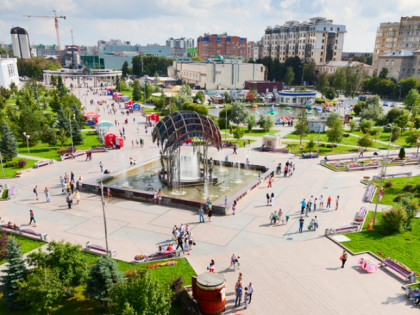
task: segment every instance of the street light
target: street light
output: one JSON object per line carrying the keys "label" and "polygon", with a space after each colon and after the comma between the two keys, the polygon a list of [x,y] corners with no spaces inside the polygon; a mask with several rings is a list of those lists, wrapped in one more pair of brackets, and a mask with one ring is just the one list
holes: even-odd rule
{"label": "street light", "polygon": [[392,125],[389,125],[391,129],[390,133],[390,137],[389,141],[387,154],[385,159],[383,160],[381,174],[380,183],[377,197],[375,207],[375,208],[372,227],[373,226],[374,226],[376,218],[377,209],[379,201],[380,192],[382,188],[382,184],[385,177],[387,164],[388,162],[390,147],[391,143],[392,131]]}
{"label": "street light", "polygon": [[28,134],[25,133],[27,132],[23,132],[24,137],[25,136],[27,144],[28,155],[30,155],[29,146],[28,139],[29,141],[30,135]]}
{"label": "street light", "polygon": [[5,176],[2,160],[2,155],[0,151],[0,161],[2,170],[3,178],[5,178]]}
{"label": "street light", "polygon": [[[71,113],[69,113],[69,124],[70,128],[71,142],[71,151],[73,154],[73,144],[72,133],[71,118]],[[75,119],[75,114],[73,114],[73,119]]]}
{"label": "street light", "polygon": [[101,192],[102,208],[103,212],[104,228],[105,234],[106,250],[108,256],[109,254],[108,242],[107,233],[107,225],[105,211],[105,203],[103,189],[103,183],[102,180],[100,186]]}

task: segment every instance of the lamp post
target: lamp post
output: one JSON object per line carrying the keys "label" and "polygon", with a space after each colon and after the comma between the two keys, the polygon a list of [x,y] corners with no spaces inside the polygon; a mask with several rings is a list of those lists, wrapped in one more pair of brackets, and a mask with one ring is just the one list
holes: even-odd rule
{"label": "lamp post", "polygon": [[3,177],[4,179],[5,177],[5,176],[2,160],[2,155],[0,151],[0,160],[1,166]]}
{"label": "lamp post", "polygon": [[107,225],[105,211],[105,202],[103,190],[103,184],[102,180],[100,186],[101,192],[101,196],[102,206],[103,214],[104,226],[105,236],[106,250],[108,256],[109,254],[108,242],[107,233]]}
{"label": "lamp post", "polygon": [[385,177],[387,164],[388,162],[390,147],[391,143],[392,131],[392,125],[390,125],[391,130],[390,133],[390,137],[389,141],[387,154],[382,164],[381,176],[380,181],[378,193],[375,205],[375,209],[374,214],[372,227],[373,225],[374,227],[376,218],[378,204],[379,202],[379,198],[380,192],[382,188],[382,184]]}
{"label": "lamp post", "polygon": [[[71,151],[73,154],[73,144],[72,133],[71,118],[71,113],[69,113],[69,125],[70,129],[71,141]],[[73,119],[75,119],[75,114],[73,114]]]}
{"label": "lamp post", "polygon": [[23,132],[24,137],[25,136],[27,144],[28,155],[30,155],[29,146],[28,139],[29,141],[30,135],[28,134],[25,133],[27,132]]}

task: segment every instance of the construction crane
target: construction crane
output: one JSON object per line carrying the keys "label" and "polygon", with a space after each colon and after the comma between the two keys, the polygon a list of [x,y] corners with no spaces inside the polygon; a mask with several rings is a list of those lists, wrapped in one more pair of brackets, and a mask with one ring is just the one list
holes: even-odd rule
{"label": "construction crane", "polygon": [[62,58],[59,33],[58,19],[63,18],[61,19],[66,19],[66,16],[57,16],[56,11],[57,10],[53,10],[54,14],[54,16],[44,16],[26,15],[22,15],[25,17],[32,18],[30,17],[41,18],[53,18],[55,22],[55,26],[57,39],[58,52],[59,56],[59,61],[61,65],[62,61]]}

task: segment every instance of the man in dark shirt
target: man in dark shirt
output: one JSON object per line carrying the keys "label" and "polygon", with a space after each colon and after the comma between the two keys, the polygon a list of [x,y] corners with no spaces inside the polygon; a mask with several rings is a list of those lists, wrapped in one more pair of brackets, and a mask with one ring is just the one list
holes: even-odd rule
{"label": "man in dark shirt", "polygon": [[304,220],[302,216],[301,217],[299,221],[299,232],[302,233],[303,229]]}

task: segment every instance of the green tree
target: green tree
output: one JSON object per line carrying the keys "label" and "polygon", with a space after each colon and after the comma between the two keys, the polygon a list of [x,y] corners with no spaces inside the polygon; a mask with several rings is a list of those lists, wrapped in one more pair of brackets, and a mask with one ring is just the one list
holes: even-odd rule
{"label": "green tree", "polygon": [[340,68],[334,73],[333,78],[333,85],[334,89],[339,91],[340,94],[345,88],[347,83],[346,74],[346,69],[344,68]]}
{"label": "green tree", "polygon": [[251,132],[252,130],[256,125],[257,124],[255,115],[253,114],[248,114],[248,115],[245,122],[246,122],[247,128],[248,128],[248,132]]}
{"label": "green tree", "polygon": [[6,121],[7,120],[3,120],[1,127],[0,151],[0,153],[7,159],[12,159],[12,158],[17,156],[18,152],[18,145],[16,140],[9,126]]}
{"label": "green tree", "polygon": [[205,96],[203,92],[202,91],[198,91],[195,96],[194,99],[197,103],[202,104],[206,103],[205,102]]}
{"label": "green tree", "polygon": [[124,62],[122,66],[122,78],[124,78],[125,79],[129,73],[129,66],[127,61],[124,61]]}
{"label": "green tree", "polygon": [[368,133],[370,134],[374,125],[374,121],[366,119],[362,119],[359,125],[360,130],[364,133],[366,134]]}
{"label": "green tree", "polygon": [[9,99],[12,93],[11,90],[8,89],[4,87],[0,86],[0,95],[4,97],[6,100]]}
{"label": "green tree", "polygon": [[415,117],[414,120],[414,126],[417,130],[418,129],[420,128],[420,117]]}
{"label": "green tree", "polygon": [[401,133],[401,128],[394,126],[392,129],[390,137],[392,143],[393,142],[394,142],[400,137]]}
{"label": "green tree", "polygon": [[56,131],[52,128],[48,127],[43,130],[41,134],[41,141],[48,144],[49,146],[49,150],[51,150],[51,146],[55,146],[57,143],[57,135]]}
{"label": "green tree", "polygon": [[346,80],[345,91],[345,95],[348,96],[354,97],[355,94],[359,88],[362,82],[363,76],[363,66],[349,67],[349,66],[345,68],[346,70]]}
{"label": "green tree", "polygon": [[1,277],[2,285],[1,289],[2,293],[2,298],[6,303],[9,310],[18,309],[24,307],[24,305],[18,301],[18,296],[19,282],[25,279],[27,274],[27,270],[23,259],[21,250],[20,250],[16,241],[14,238],[10,238],[7,244],[7,247],[5,259],[7,262],[5,272],[4,270],[5,275]]}
{"label": "green tree", "polygon": [[372,147],[374,143],[374,141],[370,135],[368,134],[366,134],[362,136],[358,139],[358,145],[365,148],[370,147]]}
{"label": "green tree", "polygon": [[382,224],[380,232],[387,235],[395,233],[399,233],[403,231],[403,226],[407,218],[407,214],[405,208],[402,204],[398,204],[393,206],[390,210],[382,211]]}
{"label": "green tree", "polygon": [[137,79],[135,80],[134,81],[132,95],[133,102],[134,101],[140,101],[141,97],[140,84],[138,80]]}
{"label": "green tree", "polygon": [[388,72],[389,72],[388,68],[384,67],[383,67],[380,72],[379,74],[379,78],[383,79],[387,78]]}
{"label": "green tree", "polygon": [[378,96],[373,96],[375,97],[371,97],[366,100],[366,107],[362,110],[361,115],[360,115],[362,119],[370,119],[376,121],[380,121],[384,116],[384,111],[383,106],[379,103],[379,99],[380,100]]}
{"label": "green tree", "polygon": [[411,89],[405,98],[404,102],[405,108],[406,109],[411,112],[412,109],[415,105],[416,101],[419,97],[420,95],[417,89],[413,88],[414,89]]}
{"label": "green tree", "polygon": [[122,273],[118,270],[118,266],[115,261],[110,258],[106,256],[98,259],[96,264],[92,267],[88,278],[86,282],[86,294],[91,298],[99,301],[105,310],[107,308],[110,301],[109,293],[112,286],[122,280]]}
{"label": "green tree", "polygon": [[287,86],[290,86],[294,80],[295,78],[295,74],[292,67],[290,65],[288,68],[287,66],[286,73],[284,79],[285,82]]}
{"label": "green tree", "polygon": [[230,97],[228,92],[226,90],[224,93],[224,98],[226,103],[229,103],[230,101]]}
{"label": "green tree", "polygon": [[329,79],[329,75],[327,72],[323,72],[319,75],[318,80],[316,87],[316,90],[322,94],[323,97],[330,85]]}
{"label": "green tree", "polygon": [[[225,107],[219,112],[218,125],[220,129],[222,129],[229,128],[230,126],[231,108],[231,106],[226,106],[228,107]],[[227,121],[226,119],[227,117]]]}
{"label": "green tree", "polygon": [[407,138],[406,137],[406,142],[409,146],[413,146],[417,145],[418,141],[420,137],[420,132],[416,130],[411,130]]}
{"label": "green tree", "polygon": [[171,307],[171,302],[169,288],[166,286],[161,284],[147,272],[143,273],[128,278],[118,283],[112,287],[110,294],[113,304],[112,311],[116,314],[121,314],[127,308],[126,304],[128,303],[136,314],[157,314],[168,315]]}
{"label": "green tree", "polygon": [[353,106],[353,110],[356,116],[360,116],[360,115],[362,111],[366,106],[366,102],[364,101],[360,101]]}
{"label": "green tree", "polygon": [[336,93],[333,87],[328,88],[325,92],[325,95],[327,99],[332,100],[336,97]]}
{"label": "green tree", "polygon": [[359,128],[358,124],[355,120],[351,120],[349,124],[351,132],[352,131],[357,130]]}
{"label": "green tree", "polygon": [[298,119],[297,117],[297,122],[294,124],[295,128],[295,134],[299,135],[300,137],[300,146],[302,143],[302,138],[307,134],[308,128],[308,123],[305,109],[302,109],[300,112]]}
{"label": "green tree", "polygon": [[83,143],[84,139],[81,130],[77,121],[78,120],[73,119],[71,122],[71,134],[74,146],[75,145],[79,145]]}
{"label": "green tree", "polygon": [[258,125],[262,128],[264,132],[269,132],[270,130],[274,125],[274,121],[272,115],[268,114],[270,115],[261,115],[260,119],[258,123]]}
{"label": "green tree", "polygon": [[400,159],[404,159],[406,155],[404,147],[401,147],[398,155]]}
{"label": "green tree", "polygon": [[397,86],[401,86],[401,97],[405,98],[406,95],[413,89],[415,89],[419,87],[419,79],[415,77],[406,77],[408,78],[404,78],[399,81],[398,82],[395,89],[395,95],[399,95],[399,87]]}
{"label": "green tree", "polygon": [[234,102],[231,106],[231,108],[229,120],[234,123],[237,124],[239,124],[244,123],[248,114],[248,112],[246,109],[245,104],[244,104],[240,102]]}
{"label": "green tree", "polygon": [[304,81],[308,83],[312,83],[314,81],[315,77],[315,72],[316,64],[314,59],[311,59],[311,62],[304,65]]}
{"label": "green tree", "polygon": [[30,273],[25,281],[19,283],[20,288],[18,292],[19,296],[19,299],[25,301],[31,308],[34,313],[40,313],[44,311],[48,314],[55,307],[57,302],[63,297],[65,293],[63,285],[59,278],[58,274],[52,270],[44,268],[37,268]]}
{"label": "green tree", "polygon": [[408,111],[406,110],[402,110],[402,112],[395,120],[395,124],[399,127],[403,129],[406,128],[407,125],[409,121],[410,116]]}
{"label": "green tree", "polygon": [[403,114],[403,110],[397,107],[395,107],[388,111],[387,115],[386,113],[386,118],[387,122],[392,124],[395,120],[397,118],[402,114]]}
{"label": "green tree", "polygon": [[116,88],[115,86],[116,91],[122,92],[121,91],[121,87],[120,85],[121,81],[119,76],[116,76],[115,84]]}
{"label": "green tree", "polygon": [[235,127],[233,131],[234,138],[238,141],[237,142],[244,136],[245,132],[245,130],[239,127]]}
{"label": "green tree", "polygon": [[336,112],[332,112],[327,116],[326,125],[327,127],[332,128],[333,124],[336,120],[340,120],[340,115]]}
{"label": "green tree", "polygon": [[327,130],[326,134],[329,142],[334,144],[341,143],[343,136],[344,132],[343,129],[343,125],[341,121],[341,120],[338,119],[333,121],[331,128]]}
{"label": "green tree", "polygon": [[309,152],[311,152],[315,146],[314,138],[311,134],[309,141],[307,143],[307,148]]}

